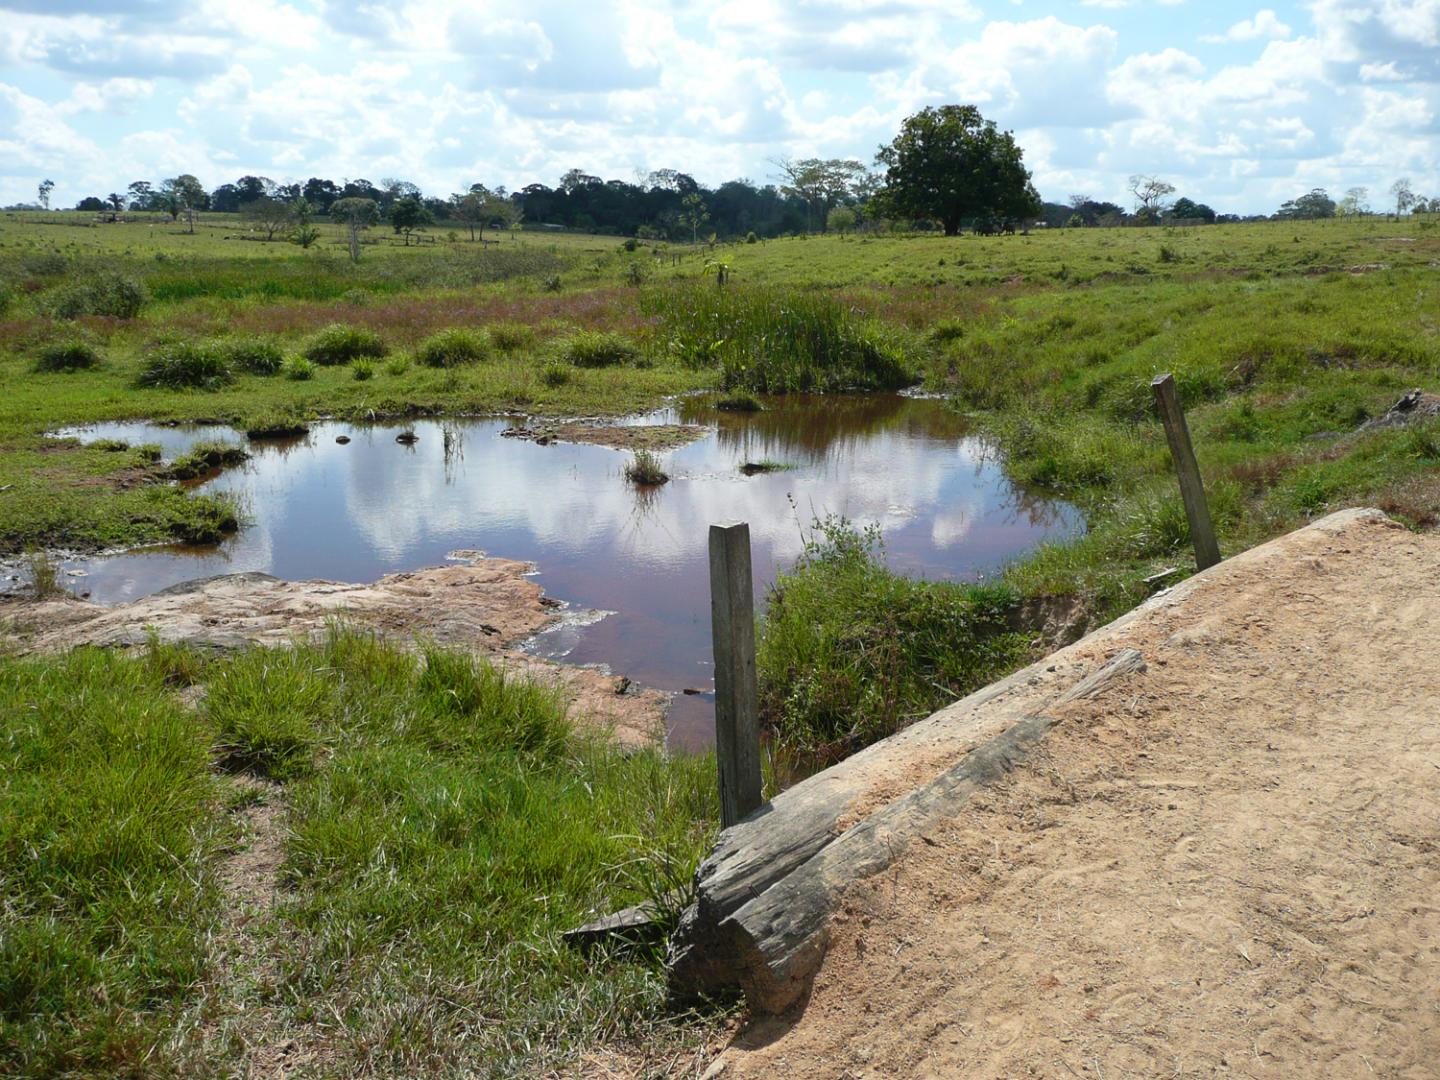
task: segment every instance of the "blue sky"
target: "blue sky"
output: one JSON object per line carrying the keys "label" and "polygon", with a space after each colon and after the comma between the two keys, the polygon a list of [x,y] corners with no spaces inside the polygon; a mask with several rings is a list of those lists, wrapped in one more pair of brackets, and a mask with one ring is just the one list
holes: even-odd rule
{"label": "blue sky", "polygon": [[571,166],[614,179],[671,166],[712,184],[737,176],[768,181],[778,156],[856,156],[868,161],[909,112],[929,103],[968,102],[1016,133],[1043,196],[1059,201],[1076,192],[1124,202],[1130,173],[1156,173],[1221,211],[1263,212],[1312,187],[1366,186],[1377,208],[1394,178],[1408,176],[1419,194],[1440,196],[1440,0],[1326,0],[1258,5],[1227,0],[742,0],[725,4],[520,0],[0,0],[0,203],[34,199],[39,179],[54,178],[56,205],[188,171],[211,187],[251,172],[282,180],[401,177],[441,195],[478,181],[514,187],[538,180],[552,185]]}

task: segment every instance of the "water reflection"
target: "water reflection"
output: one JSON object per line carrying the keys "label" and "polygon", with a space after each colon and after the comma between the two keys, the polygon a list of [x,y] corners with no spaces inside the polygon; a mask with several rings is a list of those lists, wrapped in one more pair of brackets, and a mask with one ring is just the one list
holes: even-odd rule
{"label": "water reflection", "polygon": [[[534,649],[582,663],[603,663],[645,685],[702,692],[678,697],[671,713],[672,743],[693,747],[709,739],[710,700],[707,526],[726,519],[750,521],[757,595],[799,554],[810,518],[835,512],[883,529],[891,565],[905,573],[963,580],[992,570],[1045,539],[1079,527],[1074,510],[1012,489],[980,440],[967,436],[963,419],[938,401],[890,397],[793,399],[761,413],[720,413],[692,401],[650,416],[648,422],[701,422],[712,429],[704,439],[663,455],[672,480],[661,488],[635,488],[620,475],[627,455],[599,446],[536,443],[499,437],[510,421],[490,419],[387,425],[322,424],[302,439],[259,446],[250,464],[207,482],[205,491],[232,491],[246,502],[254,521],[219,548],[150,550],[76,564],[94,598],[107,603],[130,599],[185,579],[255,569],[284,577],[368,581],[393,571],[437,564],[456,548],[536,562],[546,591],[579,607],[614,613],[600,621],[540,637]],[[217,430],[105,424],[85,436],[161,442],[168,457]],[[766,458],[793,466],[785,471],[742,477],[739,464]],[[407,447],[394,440],[406,428],[418,439]]]}

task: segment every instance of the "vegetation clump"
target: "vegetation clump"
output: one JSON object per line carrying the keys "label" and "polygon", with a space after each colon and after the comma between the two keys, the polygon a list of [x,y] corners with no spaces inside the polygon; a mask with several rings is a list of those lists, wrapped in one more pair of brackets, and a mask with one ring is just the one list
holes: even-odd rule
{"label": "vegetation clump", "polygon": [[638,449],[624,468],[624,476],[629,482],[642,486],[656,486],[666,483],[670,478],[663,468],[660,458],[653,452],[647,449]]}
{"label": "vegetation clump", "polygon": [[282,368],[284,361],[283,351],[277,343],[267,338],[251,335],[220,340],[215,346],[216,350],[236,371],[267,376],[277,374]]}
{"label": "vegetation clump", "polygon": [[636,362],[640,352],[633,342],[619,334],[608,332],[578,331],[559,341],[557,347],[559,354],[571,365],[582,368],[601,368]]}
{"label": "vegetation clump", "polygon": [[380,359],[388,353],[388,349],[380,335],[375,331],[365,328],[336,323],[328,326],[317,332],[305,345],[302,351],[304,358],[315,364],[323,366],[345,365],[359,359]]}
{"label": "vegetation clump", "polygon": [[218,350],[211,346],[185,341],[169,341],[153,347],[143,361],[137,380],[138,385],[151,388],[216,390],[233,382],[235,377],[229,362]]}
{"label": "vegetation clump", "polygon": [[136,318],[147,299],[147,291],[139,281],[125,275],[101,273],[84,280],[63,284],[49,295],[47,307],[54,318],[70,320],[86,316],[97,316],[128,320]]}
{"label": "vegetation clump", "polygon": [[882,738],[1004,674],[1024,657],[1029,639],[1010,630],[1006,620],[1018,597],[1011,588],[913,580],[888,571],[878,529],[859,529],[840,517],[814,522],[802,556],[791,571],[781,574],[771,591],[756,653],[762,717],[781,745],[829,761]]}
{"label": "vegetation clump", "polygon": [[415,359],[425,366],[437,368],[451,368],[481,362],[490,355],[491,343],[485,332],[463,327],[456,327],[443,330],[425,339],[416,350]]}
{"label": "vegetation clump", "polygon": [[249,459],[249,454],[240,447],[225,443],[212,441],[199,443],[174,461],[167,471],[172,479],[183,481],[197,479],[222,468],[238,465]]}
{"label": "vegetation clump", "polygon": [[41,347],[36,355],[34,366],[36,372],[70,372],[94,368],[101,364],[102,358],[98,350],[87,342],[76,340],[53,342]]}
{"label": "vegetation clump", "polygon": [[316,370],[316,365],[309,360],[302,356],[295,356],[286,360],[282,366],[282,372],[286,378],[292,381],[307,381],[313,378]]}
{"label": "vegetation clump", "polygon": [[308,424],[292,415],[280,413],[266,413],[249,419],[244,426],[245,435],[252,440],[278,439],[299,437],[308,434],[309,430]]}

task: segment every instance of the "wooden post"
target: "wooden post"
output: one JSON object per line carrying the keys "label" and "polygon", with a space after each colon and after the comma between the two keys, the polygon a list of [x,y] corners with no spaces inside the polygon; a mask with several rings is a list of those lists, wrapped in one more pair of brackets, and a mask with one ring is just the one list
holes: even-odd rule
{"label": "wooden post", "polygon": [[709,556],[712,602],[712,631],[715,687],[716,745],[723,828],[735,825],[761,805],[762,796],[751,562],[748,523],[712,525],[709,534]]}
{"label": "wooden post", "polygon": [[1176,467],[1198,569],[1203,570],[1222,560],[1209,513],[1202,481],[1184,415],[1177,400],[1173,376],[1168,373],[1156,377],[1151,384],[1160,417],[1164,426],[1172,457]]}

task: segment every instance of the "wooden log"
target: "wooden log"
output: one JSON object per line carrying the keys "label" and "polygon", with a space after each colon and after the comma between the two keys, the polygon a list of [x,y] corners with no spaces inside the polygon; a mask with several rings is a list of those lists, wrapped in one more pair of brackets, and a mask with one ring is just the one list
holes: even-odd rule
{"label": "wooden log", "polygon": [[[678,993],[710,992],[726,986],[745,985],[755,1007],[774,1012],[799,993],[823,950],[823,924],[842,884],[875,873],[874,861],[968,796],[966,767],[974,768],[980,783],[1004,772],[1029,743],[1028,731],[1046,732],[1030,722],[1039,703],[1029,690],[1038,679],[1038,666],[1021,671],[786,791],[737,826],[724,831],[697,873],[697,903],[684,914],[671,946],[671,984]],[[848,829],[840,828],[844,815],[861,798],[871,794],[870,779],[897,761],[914,762],[938,739],[964,743],[979,730],[995,730],[1001,724],[1004,730],[917,790],[883,802],[882,808]],[[1129,649],[1045,704],[1050,707],[1091,694],[1113,678],[1144,666]],[[998,761],[1007,763],[998,773],[985,770]],[[793,916],[782,909],[795,903]]]}
{"label": "wooden log", "polygon": [[712,637],[714,658],[716,745],[722,826],[735,825],[761,805],[762,779],[760,756],[752,574],[748,523],[710,526],[709,553],[712,602]]}
{"label": "wooden log", "polygon": [[1208,508],[1202,480],[1183,412],[1177,399],[1173,375],[1163,374],[1152,381],[1152,389],[1176,469],[1198,567],[1201,571],[1221,561],[1221,556]]}

